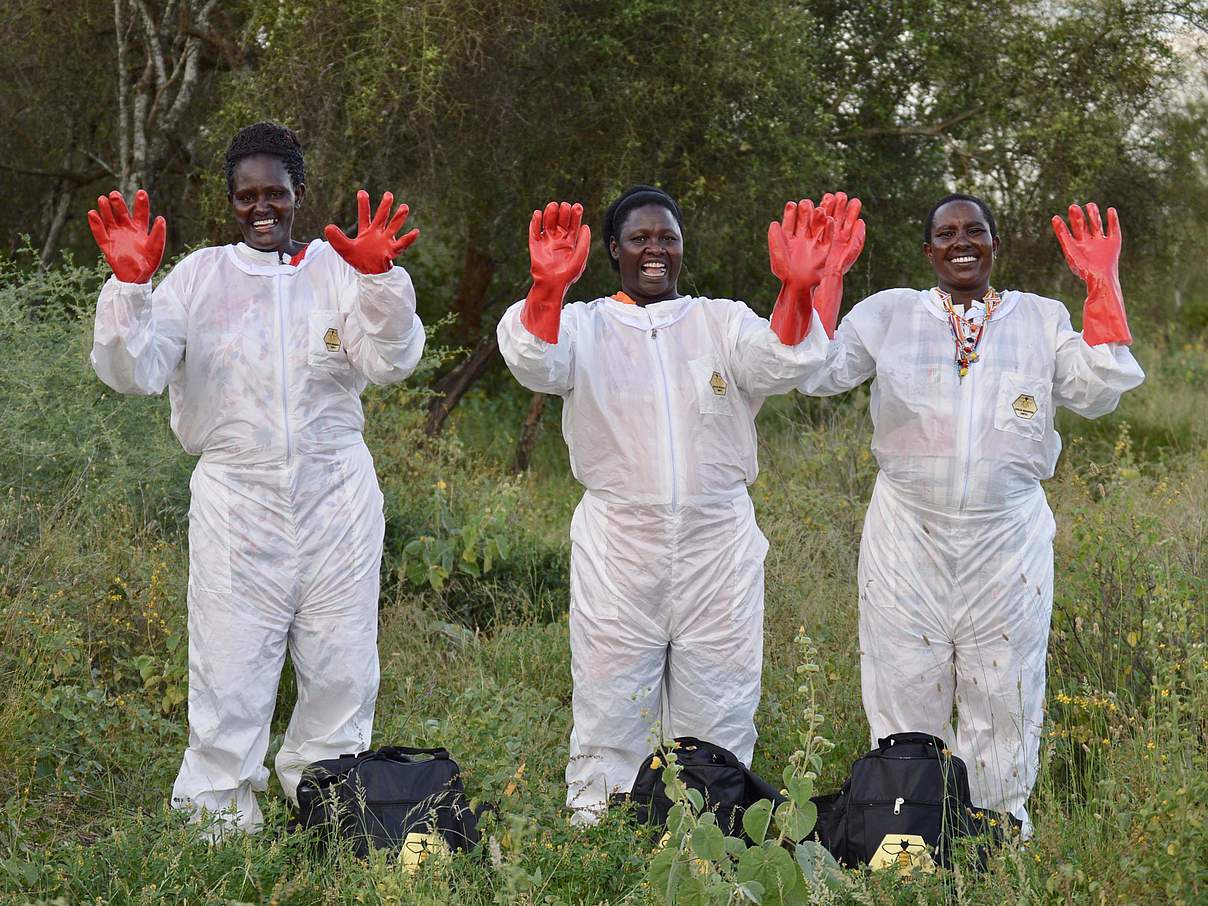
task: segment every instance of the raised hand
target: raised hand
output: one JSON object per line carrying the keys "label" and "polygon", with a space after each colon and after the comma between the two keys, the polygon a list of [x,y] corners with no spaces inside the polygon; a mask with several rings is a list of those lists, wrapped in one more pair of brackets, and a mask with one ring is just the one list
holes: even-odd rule
{"label": "raised hand", "polygon": [[1086,205],[1085,216],[1079,204],[1069,206],[1069,228],[1058,214],[1052,218],[1052,226],[1071,271],[1087,284],[1087,295],[1084,305],[1083,339],[1091,346],[1109,342],[1131,343],[1132,338],[1128,327],[1118,272],[1122,235],[1116,210],[1109,207],[1107,232],[1103,230],[1098,207],[1094,202]]}
{"label": "raised hand", "polygon": [[591,240],[590,228],[582,223],[583,207],[579,204],[551,202],[544,209],[533,211],[529,229],[530,271],[534,280],[521,313],[521,322],[531,334],[550,343],[557,343],[561,308],[570,285],[580,278],[586,266]]}
{"label": "raised hand", "polygon": [[857,197],[848,198],[843,192],[824,194],[820,208],[833,219],[835,225],[832,239],[821,281],[812,296],[813,305],[829,337],[833,337],[843,294],[842,278],[852,267],[862,251],[865,238],[865,222],[859,218],[861,203]]}
{"label": "raised hand", "polygon": [[812,287],[819,282],[829,254],[833,233],[833,221],[822,208],[815,208],[811,200],[805,198],[799,202],[786,203],[782,222],[773,221],[769,226],[768,239],[772,271],[784,283],[803,284]]}
{"label": "raised hand", "polygon": [[94,238],[118,280],[128,283],[145,283],[151,279],[162,260],[166,238],[166,220],[159,215],[149,230],[150,212],[149,197],[145,190],[136,191],[133,218],[121,194],[115,191],[98,198],[97,209],[88,211],[88,222]]}
{"label": "raised hand", "polygon": [[846,274],[855,263],[863,249],[865,238],[865,223],[860,217],[862,202],[856,197],[848,198],[844,192],[826,193],[823,197],[821,207],[824,212],[833,219],[835,226],[832,240],[825,266],[826,273],[837,273],[841,276]]}
{"label": "raised hand", "polygon": [[535,281],[546,280],[568,286],[579,279],[585,268],[590,248],[590,228],[582,223],[583,207],[579,204],[550,202],[543,211],[534,211],[530,221],[529,242],[531,265],[530,271]]}
{"label": "raised hand", "polygon": [[771,319],[771,328],[785,345],[796,345],[808,334],[812,317],[811,294],[821,280],[834,235],[834,221],[821,207],[815,208],[811,199],[786,204],[782,221],[769,224],[768,239],[771,270],[783,282]]}
{"label": "raised hand", "polygon": [[409,216],[409,207],[404,203],[390,216],[394,195],[389,192],[385,192],[371,221],[369,214],[369,196],[367,191],[359,190],[357,194],[358,208],[358,230],[355,238],[350,238],[335,224],[325,226],[324,235],[335,251],[350,265],[362,274],[380,274],[390,270],[394,260],[418,238],[419,230],[415,229],[395,238]]}

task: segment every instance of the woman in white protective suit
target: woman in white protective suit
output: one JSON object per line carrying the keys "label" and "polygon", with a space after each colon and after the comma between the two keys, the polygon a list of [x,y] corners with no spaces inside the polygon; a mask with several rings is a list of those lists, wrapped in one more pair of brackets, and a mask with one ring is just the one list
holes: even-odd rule
{"label": "woman in white protective suit", "polygon": [[360,393],[368,383],[396,383],[412,373],[426,340],[409,275],[392,260],[416,239],[416,230],[395,239],[408,214],[405,204],[391,217],[393,198],[387,193],[371,222],[368,194],[359,192],[359,230],[354,240],[328,225],[326,241],[299,242],[292,237],[294,215],[306,196],[302,148],[290,129],[262,122],[237,133],[226,155],[228,196],[243,242],[192,252],[152,289],[151,279],[163,255],[165,228],[162,216],[148,233],[149,201],[144,191],[137,192],[132,219],[119,192],[100,199],[88,219],[114,274],[99,296],[91,361],[98,376],[119,393],[170,394],[172,428],[186,451],[201,457],[192,476],[189,521],[189,742],[172,794],[173,804],[209,821],[212,833],[233,825],[252,831],[263,822],[254,792],[266,790],[268,775],[264,762],[280,674],[288,648],[297,674],[298,701],[275,762],[285,795],[293,799],[302,768],[312,761],[369,749],[378,684],[377,609],[383,534],[383,501],[363,434]]}
{"label": "woman in white protective suit", "polygon": [[509,308],[498,327],[499,346],[512,373],[528,389],[563,396],[563,428],[574,474],[587,490],[572,519],[570,638],[574,690],[567,801],[576,822],[595,821],[615,791],[629,791],[644,757],[663,736],[695,736],[723,746],[749,765],[756,737],[753,719],[761,689],[764,537],[757,526],[747,487],[757,476],[755,416],[766,396],[787,392],[823,364],[828,343],[825,299],[857,256],[864,239],[858,201],[828,196],[823,206],[790,203],[769,232],[773,271],[783,282],[770,324],[741,302],[685,296],[676,287],[683,255],[682,217],[676,203],[660,190],[638,185],[613,202],[604,220],[603,244],[620,278],[620,293],[562,307],[568,288],[584,271],[591,236],[579,205],[551,203],[532,217],[529,236],[533,283],[527,298]]}
{"label": "woman in white protective suit", "polygon": [[880,469],[864,525],[859,560],[859,625],[863,702],[874,741],[895,732],[918,731],[943,737],[968,766],[974,803],[1016,816],[1031,834],[1025,804],[1036,778],[1044,699],[1046,652],[1052,606],[1054,520],[1040,483],[1053,475],[1062,443],[1053,426],[1058,405],[1090,418],[1113,411],[1122,393],[1142,383],[1144,374],[1133,357],[1117,271],[1121,232],[1113,208],[1104,235],[1096,206],[1070,208],[1072,235],[1058,216],[1053,223],[1070,268],[1088,284],[1082,333],[1075,331],[1062,302],[1020,291],[995,292],[989,281],[999,242],[994,218],[983,200],[954,194],[937,203],[926,218],[923,247],[938,281],[930,290],[890,289],[859,302],[839,325],[825,365],[801,382],[801,391],[816,395],[841,393],[873,377],[870,406],[874,427],[872,447]]}

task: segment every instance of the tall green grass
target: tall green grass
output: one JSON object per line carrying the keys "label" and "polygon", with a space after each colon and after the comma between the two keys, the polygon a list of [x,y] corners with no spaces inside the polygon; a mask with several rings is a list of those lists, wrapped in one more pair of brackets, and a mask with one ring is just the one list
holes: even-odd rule
{"label": "tall green grass", "polygon": [[[577,496],[553,411],[548,414],[529,475],[507,473],[527,397],[517,392],[471,395],[441,439],[421,435],[422,399],[404,387],[367,394],[368,435],[387,499],[388,524],[381,618],[382,685],[376,730],[378,742],[447,745],[461,762],[470,795],[500,805],[482,852],[430,865],[413,877],[384,855],[363,862],[285,829],[286,814],[275,788],[266,798],[266,832],[211,847],[164,806],[185,740],[185,520],[189,461],[169,433],[165,400],[117,399],[94,378],[87,362],[97,269],[69,265],[44,274],[7,272],[0,281],[0,340],[8,354],[0,376],[0,900],[25,903],[647,903],[651,840],[616,812],[594,829],[571,828],[561,807],[571,695],[566,620],[568,526]],[[1038,833],[1029,846],[1000,852],[986,874],[907,879],[851,873],[848,902],[1197,903],[1208,898],[1206,564],[1208,560],[1208,356],[1203,343],[1158,339],[1138,347],[1150,379],[1107,419],[1062,419],[1067,450],[1048,492],[1058,519],[1056,599],[1049,667],[1048,715],[1040,781],[1031,805]],[[765,669],[755,770],[775,778],[798,743],[794,639],[803,625],[820,648],[819,704],[836,749],[827,756],[817,787],[835,788],[868,743],[859,697],[854,578],[860,526],[873,479],[865,390],[838,400],[774,399],[760,416],[762,478],[752,491],[769,540]],[[437,588],[415,565],[415,555],[455,549],[457,562]],[[272,747],[278,746],[294,693],[289,679],[282,686]],[[505,552],[483,545],[491,537],[505,538]]]}

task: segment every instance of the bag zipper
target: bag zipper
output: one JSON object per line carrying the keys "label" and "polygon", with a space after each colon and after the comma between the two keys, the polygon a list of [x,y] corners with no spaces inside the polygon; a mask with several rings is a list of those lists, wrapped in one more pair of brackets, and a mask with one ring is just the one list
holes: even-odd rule
{"label": "bag zipper", "polygon": [[891,800],[874,800],[854,801],[850,804],[857,807],[887,807],[892,806],[894,810],[894,814],[900,814],[900,810],[902,805],[914,806],[945,807],[943,802],[939,802],[931,800],[907,800],[901,797]]}

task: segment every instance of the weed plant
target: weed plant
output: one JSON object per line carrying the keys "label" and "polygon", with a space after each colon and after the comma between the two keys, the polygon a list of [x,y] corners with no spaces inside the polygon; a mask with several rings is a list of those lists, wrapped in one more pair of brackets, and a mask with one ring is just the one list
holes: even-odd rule
{"label": "weed plant", "polygon": [[[422,435],[423,395],[403,387],[366,394],[368,435],[387,501],[388,528],[380,622],[381,679],[376,742],[447,746],[462,765],[470,796],[498,803],[479,852],[428,862],[413,876],[383,853],[363,862],[306,834],[290,833],[277,787],[264,796],[266,831],[212,846],[164,805],[186,740],[185,527],[190,461],[170,435],[165,399],[118,399],[88,368],[92,302],[103,272],[70,263],[50,271],[19,270],[9,262],[0,276],[0,525],[0,901],[17,903],[574,904],[659,902],[660,851],[624,810],[613,810],[594,828],[572,827],[562,806],[571,696],[566,614],[569,518],[578,497],[551,407],[527,476],[507,472],[528,395],[472,393],[439,439]],[[984,873],[957,871],[931,876],[843,871],[842,882],[805,884],[798,901],[866,903],[1201,903],[1208,899],[1208,650],[1205,646],[1208,548],[1208,350],[1174,330],[1138,346],[1150,378],[1109,417],[1094,422],[1062,417],[1066,451],[1047,492],[1059,522],[1047,716],[1040,777],[1030,808],[1038,830],[1030,844],[1000,850]],[[834,790],[869,742],[859,697],[854,575],[862,517],[876,471],[870,454],[866,390],[836,400],[776,399],[760,415],[762,479],[752,488],[760,522],[769,539],[764,686],[754,769],[763,776]],[[778,867],[694,875],[691,859],[718,854],[707,818],[696,817],[676,839],[690,878],[672,902],[699,902],[690,891],[710,890],[723,902],[768,901]],[[799,627],[812,638],[809,714],[826,716],[827,746],[818,746],[801,700]],[[295,695],[288,677],[281,687],[271,749],[277,747]],[[765,833],[796,838],[799,818],[774,816]]]}

